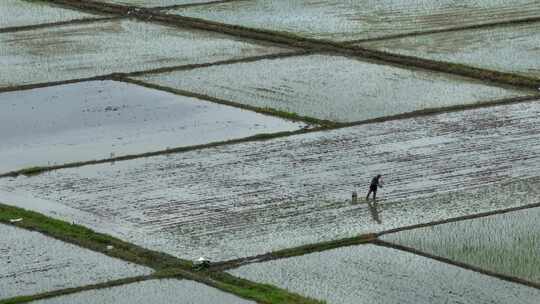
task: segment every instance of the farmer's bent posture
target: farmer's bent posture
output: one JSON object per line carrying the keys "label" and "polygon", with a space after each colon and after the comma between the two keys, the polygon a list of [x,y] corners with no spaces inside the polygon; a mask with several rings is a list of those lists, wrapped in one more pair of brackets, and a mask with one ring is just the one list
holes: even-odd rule
{"label": "farmer's bent posture", "polygon": [[366,200],[368,200],[371,193],[373,193],[373,198],[375,201],[376,197],[377,190],[379,186],[382,187],[382,185],[380,182],[381,175],[380,174],[378,175],[372,179],[368,193],[366,197]]}

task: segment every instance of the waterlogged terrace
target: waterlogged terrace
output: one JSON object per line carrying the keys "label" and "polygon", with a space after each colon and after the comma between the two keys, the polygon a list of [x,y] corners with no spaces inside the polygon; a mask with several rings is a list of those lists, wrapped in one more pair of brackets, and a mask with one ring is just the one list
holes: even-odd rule
{"label": "waterlogged terrace", "polygon": [[[418,229],[410,230],[383,236],[383,240],[414,248],[418,250],[485,269],[535,282],[540,282],[540,268],[538,264],[540,243],[540,208],[535,208],[470,220],[462,221]],[[526,191],[540,196],[540,187],[530,188],[513,187],[514,191]]]}
{"label": "waterlogged terrace", "polygon": [[[138,244],[189,259],[204,255],[220,260],[264,253],[268,251],[367,232],[379,231],[402,226],[513,206],[537,203],[536,196],[527,193],[511,198],[500,183],[511,182],[537,185],[540,174],[539,159],[540,134],[539,123],[540,102],[531,102],[366,125],[261,142],[255,142],[130,161],[55,171],[35,177],[0,180],[0,199],[54,216],[63,216],[101,231],[114,234]],[[383,208],[381,225],[373,221],[367,206],[351,206],[347,201],[353,188],[364,192],[366,181],[379,172],[387,172],[387,186],[381,194]],[[469,198],[436,195],[472,190]],[[485,191],[484,199],[472,204],[475,200],[474,191]],[[404,204],[398,208],[391,208],[397,201]],[[365,215],[361,222],[358,213]]]}
{"label": "waterlogged terrace", "polygon": [[252,28],[288,33],[304,37],[337,41],[342,41],[375,38],[406,33],[444,29],[472,25],[540,16],[540,2],[536,0],[528,0],[508,1],[504,0],[456,1],[449,0],[437,1],[416,0],[412,1],[378,0],[343,1],[291,0],[287,1],[277,0],[256,0],[252,1],[234,1],[204,6],[187,7],[169,11],[169,13]]}
{"label": "waterlogged terrace", "polygon": [[[289,51],[282,48],[250,42],[237,40],[233,37],[210,32],[178,28],[129,20],[112,20],[98,23],[76,24],[45,28],[29,31],[0,33],[0,65],[4,67],[0,77],[0,88],[19,85],[61,81],[99,76],[115,73],[141,71],[165,67],[193,64],[197,64],[244,58],[250,56],[274,54]],[[129,49],[129,56],[125,55]]]}
{"label": "waterlogged terrace", "polygon": [[461,303],[504,304],[509,303],[534,304],[540,296],[540,291],[516,284],[507,282],[412,254],[371,245],[364,245],[343,248],[291,258],[245,266],[231,272],[248,279],[275,285],[335,304],[403,304]]}

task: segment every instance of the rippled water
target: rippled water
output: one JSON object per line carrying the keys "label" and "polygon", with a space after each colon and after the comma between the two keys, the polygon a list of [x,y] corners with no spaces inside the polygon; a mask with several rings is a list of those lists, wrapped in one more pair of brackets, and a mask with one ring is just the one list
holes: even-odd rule
{"label": "rippled water", "polygon": [[174,147],[195,145],[228,140],[250,136],[259,133],[268,133],[295,130],[305,125],[235,108],[119,82],[107,81],[95,81],[0,94],[0,156],[0,173],[33,166],[45,166],[70,162],[100,159],[161,150]]}
{"label": "rippled water", "polygon": [[375,64],[339,56],[313,55],[242,63],[202,68],[192,70],[142,76],[137,79],[164,86],[188,90],[252,106],[267,107],[317,118],[343,122],[350,122],[400,114],[424,109],[476,103],[528,94],[520,91],[487,85],[467,79],[449,76],[438,73],[398,68],[393,66]]}
{"label": "rippled water", "polygon": [[36,232],[32,232],[10,226],[0,224],[0,300],[17,296],[29,295],[68,288],[89,285],[132,276],[149,274],[153,271],[146,267],[136,265],[119,260],[48,237]]}
{"label": "rippled water", "polygon": [[474,24],[479,24],[537,16],[540,14],[540,1],[536,0],[469,0],[465,1],[443,0],[436,1],[428,0],[410,0],[406,1],[384,0],[364,0],[350,1],[332,0],[328,1],[308,0],[256,0],[252,1],[236,1],[220,4],[184,8],[171,11],[171,13],[260,29],[287,32],[306,37],[341,41],[372,38],[403,33],[441,29]]}
{"label": "rippled water", "polygon": [[442,61],[459,63],[486,69],[522,74],[527,76],[540,77],[539,44],[540,46],[540,22],[517,25],[493,27],[481,29],[425,35],[364,43],[360,45],[390,52]]}
{"label": "rippled water", "polygon": [[[432,227],[405,231],[394,234],[384,235],[384,240],[415,248],[422,251],[479,267],[485,269],[536,282],[540,282],[540,251],[540,208],[535,208],[471,220],[461,221]],[[540,185],[532,187],[513,187],[513,191],[525,191],[540,197]]]}
{"label": "rippled water", "polygon": [[0,74],[0,88],[5,86],[57,81],[82,78],[121,72],[129,72],[181,65],[213,62],[230,59],[235,59],[258,55],[271,54],[287,51],[281,48],[235,40],[228,36],[204,31],[186,30],[149,23],[126,20],[113,21],[52,27],[29,31],[0,33],[0,64],[3,68]]}
{"label": "rippled water", "polygon": [[69,304],[104,303],[127,304],[144,304],[148,303],[161,304],[177,303],[188,304],[244,304],[255,303],[237,297],[199,283],[185,280],[153,280],[116,287],[97,290],[86,291],[75,294],[44,300],[31,302],[37,304],[60,304],[64,303]]}
{"label": "rippled water", "polygon": [[235,275],[262,283],[272,284],[307,296],[338,304],[356,304],[365,303],[398,304],[409,303],[413,304],[452,303],[461,304],[492,303],[536,303],[540,295],[540,291],[517,284],[504,281],[409,253],[371,245],[363,245],[338,249],[296,257],[244,266],[230,272]]}
{"label": "rippled water", "polygon": [[66,9],[58,6],[48,5],[43,2],[36,1],[14,0],[2,0],[0,3],[0,28],[16,27],[64,21],[86,18],[96,18],[99,16],[72,10]]}
{"label": "rippled water", "polygon": [[[190,259],[202,256],[218,260],[261,254],[269,251],[408,225],[538,202],[535,193],[511,191],[514,185],[538,185],[540,174],[540,103],[532,102],[366,125],[325,132],[320,132],[260,142],[254,142],[150,158],[55,171],[43,175],[0,180],[0,201],[30,209],[88,226],[101,232],[109,233],[140,245]],[[386,184],[379,192],[379,204],[374,211],[364,204],[350,205],[351,190],[357,189],[362,196],[372,176],[382,173]],[[377,221],[372,214],[379,212]]]}

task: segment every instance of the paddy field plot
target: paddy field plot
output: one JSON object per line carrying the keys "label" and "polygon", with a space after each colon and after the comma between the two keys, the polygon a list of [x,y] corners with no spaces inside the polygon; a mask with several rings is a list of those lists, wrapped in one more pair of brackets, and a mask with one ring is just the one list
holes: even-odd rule
{"label": "paddy field plot", "polygon": [[[536,194],[529,192],[518,194],[507,191],[515,185],[538,188],[540,173],[540,102],[529,102],[345,128],[327,132],[318,132],[260,142],[253,142],[136,160],[54,171],[37,176],[0,179],[0,201],[84,225],[146,247],[189,259],[205,256],[215,261],[254,255],[285,248],[398,227],[509,207],[538,203]],[[379,194],[380,216],[364,204],[350,205],[351,190],[366,191],[371,177],[383,173],[386,185]]]}
{"label": "paddy field plot", "polygon": [[384,304],[403,303],[421,303],[425,304],[438,303],[502,303],[537,303],[540,291],[514,283],[508,282],[409,253],[371,245],[348,247],[296,257],[243,266],[230,272],[235,275],[257,282],[271,284],[303,295],[337,304],[378,303]]}
{"label": "paddy field plot", "polygon": [[318,55],[310,55],[276,59],[259,60],[255,62],[231,64],[158,74],[143,75],[136,79],[162,86],[180,89],[262,108],[266,107],[310,117],[341,122],[351,122],[406,113],[424,109],[483,102],[495,99],[514,97],[528,94],[527,92],[487,85],[468,79],[431,72],[407,69],[367,62],[340,56]]}
{"label": "paddy field plot", "polygon": [[14,227],[0,224],[0,284],[0,300],[17,296],[30,295],[44,292],[105,282],[111,280],[134,276],[150,274],[152,270],[146,267],[139,266],[119,260],[48,237],[36,232],[29,231]]}
{"label": "paddy field plot", "polygon": [[214,1],[212,0],[98,0],[98,2],[111,3],[116,4],[134,6],[149,7],[162,7],[178,5],[196,4],[200,4]]}
{"label": "paddy field plot", "polygon": [[25,26],[67,21],[78,19],[93,18],[100,17],[97,15],[79,12],[75,10],[66,9],[61,7],[48,4],[38,1],[12,0],[2,0],[0,3],[0,29]]}
{"label": "paddy field plot", "polygon": [[204,144],[240,138],[262,133],[298,130],[303,124],[291,122],[281,119],[231,107],[120,82],[108,81],[92,81],[23,91],[0,93],[0,139],[0,173],[36,166],[46,166],[71,162],[94,160],[162,150],[175,147]]}
{"label": "paddy field plot", "polygon": [[540,0],[521,0],[517,1],[497,0],[481,0],[453,1],[449,0],[437,1],[414,0],[410,1],[376,0],[342,1],[293,0],[289,1],[275,0],[257,0],[253,1],[234,1],[225,3],[183,8],[169,11],[170,13],[252,28],[289,33],[304,37],[337,41],[343,41],[373,38],[405,33],[435,30],[531,17],[540,16]]}
{"label": "paddy field plot", "polygon": [[540,78],[540,47],[540,22],[459,31],[415,36],[362,43],[360,45],[369,48],[400,54],[448,62],[458,63],[486,69],[518,74]]}
{"label": "paddy field plot", "polygon": [[204,285],[199,283],[185,280],[168,279],[166,280],[153,280],[110,288],[80,292],[78,293],[39,301],[31,302],[35,304],[70,304],[103,303],[132,304],[144,304],[148,303],[163,304],[173,303],[192,304],[213,304],[217,303],[228,304],[249,304],[254,302],[244,300],[235,296]]}
{"label": "paddy field plot", "polygon": [[252,56],[278,53],[287,51],[277,47],[236,40],[232,37],[210,32],[182,29],[148,23],[126,20],[114,20],[85,24],[75,24],[44,28],[28,31],[0,33],[0,64],[3,68],[0,78],[0,88],[10,86],[60,81],[106,75],[111,73],[130,72],[181,65],[206,63]]}
{"label": "paddy field plot", "polygon": [[[540,267],[538,263],[540,256],[540,208],[533,208],[471,220],[462,221],[425,228],[410,230],[383,236],[383,240],[414,248],[418,250],[492,271],[540,283]],[[532,191],[540,198],[539,187],[535,189],[519,188],[513,190],[522,191]]]}

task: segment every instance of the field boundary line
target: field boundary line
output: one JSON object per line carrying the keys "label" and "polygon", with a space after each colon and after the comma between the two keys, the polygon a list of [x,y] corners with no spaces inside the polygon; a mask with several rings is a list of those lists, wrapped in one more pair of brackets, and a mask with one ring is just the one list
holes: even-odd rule
{"label": "field boundary line", "polygon": [[[22,91],[40,88],[69,84],[82,82],[110,80],[122,81],[128,77],[138,77],[143,75],[152,74],[163,73],[207,67],[224,65],[238,63],[252,62],[266,59],[271,60],[298,56],[302,56],[312,54],[310,51],[298,50],[291,50],[293,51],[266,55],[252,56],[241,58],[224,60],[212,62],[196,64],[189,64],[166,67],[130,72],[117,72],[101,75],[57,81],[6,86],[4,87],[0,87],[0,94],[10,92]],[[125,17],[118,17],[119,21]]]}
{"label": "field boundary line", "polygon": [[455,27],[443,29],[437,29],[425,31],[419,31],[383,36],[370,38],[351,40],[343,42],[348,45],[365,43],[388,40],[419,36],[450,32],[455,32],[479,29],[490,28],[502,27],[522,24],[531,23],[535,23],[540,22],[540,16],[535,16],[537,17],[532,17],[513,19],[508,20],[484,23],[475,24]]}
{"label": "field boundary line", "polygon": [[540,85],[540,79],[533,77],[473,67],[468,65],[433,60],[381,51],[339,42],[301,37],[292,33],[272,31],[222,23],[203,19],[169,14],[151,10],[118,5],[100,3],[90,0],[84,2],[72,0],[48,0],[55,3],[86,10],[134,17],[144,21],[149,21],[184,28],[198,29],[226,34],[237,37],[268,42],[316,51],[324,51],[353,56],[366,59],[378,60],[384,63],[392,63],[409,68],[415,68],[434,71],[462,76],[479,80],[497,85],[508,85],[537,90]]}
{"label": "field boundary line", "polygon": [[[457,106],[428,110],[424,110],[392,116],[378,118],[352,123],[343,123],[332,126],[316,126],[312,128],[299,129],[294,131],[288,131],[272,133],[260,133],[247,137],[219,142],[214,142],[206,144],[183,147],[179,147],[162,150],[119,156],[118,157],[67,163],[51,166],[38,166],[2,173],[0,173],[0,178],[16,177],[22,175],[34,175],[57,170],[87,166],[108,163],[113,163],[119,161],[126,161],[141,158],[152,157],[193,151],[211,148],[216,148],[225,146],[259,141],[263,141],[318,132],[324,132],[370,124],[383,123],[390,121],[428,116],[443,115],[447,113],[506,105],[509,104],[531,102],[539,102],[540,95],[532,95],[523,97],[504,99],[491,102],[486,102],[477,104]],[[167,91],[171,93],[182,95],[179,90],[159,86],[150,85],[146,87]],[[197,97],[187,91],[186,96]],[[278,116],[276,114],[266,113],[268,115]],[[115,80],[111,78],[103,80]]]}
{"label": "field boundary line", "polygon": [[374,234],[367,233],[352,237],[304,245],[275,251],[263,254],[214,263],[211,267],[211,271],[224,271],[240,267],[245,265],[257,263],[262,263],[274,260],[284,259],[319,252],[346,247],[368,244],[376,240],[377,236]]}
{"label": "field boundary line", "polygon": [[0,28],[0,33],[6,33],[26,31],[36,30],[39,29],[56,27],[68,25],[75,25],[86,24],[97,23],[105,21],[121,20],[126,18],[122,16],[114,16],[112,17],[87,18],[74,19],[72,20],[55,22],[35,24],[33,25],[17,26]]}
{"label": "field boundary line", "polygon": [[500,273],[488,270],[469,264],[453,260],[443,257],[424,252],[411,247],[401,245],[378,239],[372,242],[375,245],[379,246],[398,250],[414,254],[420,256],[438,261],[443,263],[452,265],[464,269],[472,271],[495,278],[506,281],[518,284],[537,289],[540,289],[540,283],[533,282],[516,277],[507,275]]}
{"label": "field boundary line", "polygon": [[13,304],[24,303],[53,298],[74,294],[86,291],[95,290],[105,289],[146,281],[160,279],[152,274],[151,275],[139,276],[126,278],[99,283],[87,285],[56,290],[48,292],[34,294],[32,295],[18,296],[10,298],[4,299],[0,299],[0,304]]}
{"label": "field boundary line", "polygon": [[165,6],[152,7],[151,9],[160,11],[163,10],[178,9],[192,7],[203,6],[221,4],[233,2],[243,1],[245,0],[215,0],[213,1],[204,2],[198,3],[192,3],[180,4]]}
{"label": "field boundary line", "polygon": [[[31,231],[36,231],[52,238],[116,258],[125,261],[152,268],[156,271],[149,276],[156,279],[179,278],[193,280],[243,298],[266,304],[282,303],[301,304],[324,304],[320,301],[315,300],[284,290],[272,285],[263,284],[235,277],[226,273],[194,270],[192,261],[185,260],[162,252],[150,250],[105,234],[99,233],[85,227],[49,217],[40,213],[0,203],[0,223]],[[9,221],[14,218],[23,218],[23,221],[13,223]],[[10,302],[6,303],[0,299],[0,304],[14,304]],[[106,245],[112,245],[113,249],[107,250]],[[18,301],[25,300],[25,298],[16,297]]]}
{"label": "field boundary line", "polygon": [[152,89],[158,90],[171,93],[177,95],[194,98],[209,102],[233,107],[244,110],[247,110],[261,114],[298,122],[303,122],[312,125],[318,125],[324,127],[331,127],[344,125],[342,123],[305,116],[301,116],[295,113],[291,113],[267,107],[266,108],[248,105],[215,97],[209,95],[197,93],[191,91],[173,88],[156,84],[142,80],[126,77],[128,78],[119,78],[118,81],[121,81]]}
{"label": "field boundary line", "polygon": [[457,217],[436,221],[418,224],[396,228],[379,232],[375,234],[378,238],[387,234],[391,234],[417,229],[430,227],[463,221],[467,220],[471,220],[508,213],[540,207],[540,203],[535,203],[526,205],[491,211],[473,214]]}

